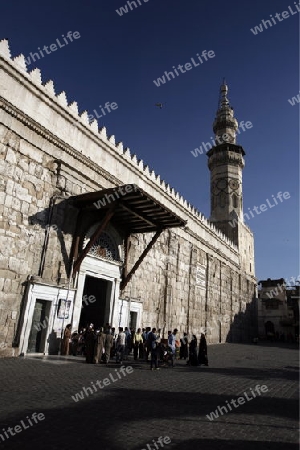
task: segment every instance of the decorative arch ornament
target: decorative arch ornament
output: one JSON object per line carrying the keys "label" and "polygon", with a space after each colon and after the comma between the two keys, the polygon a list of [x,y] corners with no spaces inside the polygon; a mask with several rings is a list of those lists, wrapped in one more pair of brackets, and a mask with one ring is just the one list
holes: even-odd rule
{"label": "decorative arch ornament", "polygon": [[[110,225],[101,234],[97,239],[89,250],[88,255],[98,258],[104,259],[110,261],[119,262],[119,263],[124,261],[124,252],[123,243],[121,238],[116,230]],[[97,225],[97,223],[90,228],[86,234],[83,245],[83,249],[87,245]]]}

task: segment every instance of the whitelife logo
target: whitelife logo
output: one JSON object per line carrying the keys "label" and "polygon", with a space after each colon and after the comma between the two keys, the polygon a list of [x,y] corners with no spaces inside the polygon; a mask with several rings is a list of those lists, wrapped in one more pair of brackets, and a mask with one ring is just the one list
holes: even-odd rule
{"label": "whitelife logo", "polygon": [[[34,412],[30,419],[27,415],[26,417],[28,423],[25,423],[26,421],[22,420],[20,422],[21,425],[16,425],[13,427],[9,427],[5,430],[3,427],[3,433],[4,434],[0,433],[0,437],[2,441],[3,442],[10,437],[15,435],[26,429],[28,429],[36,424],[40,421],[44,420],[46,416],[42,413],[38,413]],[[31,422],[33,421],[34,423]],[[9,433],[10,435],[7,434]]]}
{"label": "whitelife logo", "polygon": [[[270,203],[269,199],[266,199],[266,201],[267,205],[263,203],[258,207],[259,206],[254,206],[252,212],[251,208],[248,207],[249,213],[253,219],[254,217],[253,210],[257,215],[259,215],[263,212],[267,211],[267,210],[272,208],[279,204],[274,195],[272,195],[273,200],[274,204]],[[276,196],[280,201],[281,203],[285,200],[289,199],[291,197],[289,192],[287,191],[283,193],[279,191]],[[231,221],[229,221],[230,226],[234,228],[239,222],[239,218],[235,218]],[[250,220],[248,213],[244,213],[243,216],[244,221],[245,219]]]}
{"label": "whitelife logo", "polygon": [[[156,442],[153,438],[153,441],[154,449],[153,448],[150,444],[147,444],[147,448],[140,449],[142,450],[159,450],[159,448],[163,448],[165,443],[165,445],[166,445],[172,442],[169,436],[165,436],[165,437],[160,436],[157,440]],[[158,445],[159,443],[159,447]]]}
{"label": "whitelife logo", "polygon": [[[204,50],[203,50],[200,57],[199,53],[197,53],[197,58],[200,63],[197,63],[194,58],[191,58],[191,63],[192,61],[193,65],[189,62],[185,63],[185,65],[178,65],[177,68],[173,66],[174,71],[177,76],[177,77],[181,74],[185,73],[190,70],[194,67],[200,66],[204,62],[202,58],[206,61],[208,61],[208,58],[214,58],[215,54],[213,50],[208,51]],[[156,79],[158,80],[153,80],[153,82],[158,88],[162,84],[166,84],[166,77],[168,82],[170,80],[175,78],[175,74],[171,71],[169,72],[165,71],[163,76]],[[169,78],[171,74],[172,78]],[[177,71],[180,70],[180,73]]]}
{"label": "whitelife logo", "polygon": [[[216,136],[214,140],[212,136],[210,138],[212,141],[213,145],[209,142],[202,142],[199,148],[195,148],[194,150],[191,150],[191,152],[194,157],[198,157],[198,154],[204,154],[203,150],[202,145],[207,153],[214,146],[216,146],[229,140],[229,135],[225,133],[221,136]],[[246,131],[245,128],[250,130],[253,126],[252,122],[248,121],[247,122],[241,121],[237,130],[237,134],[241,133],[240,127],[242,131]]]}
{"label": "whitelife logo", "polygon": [[[62,48],[69,44],[69,42],[73,42],[73,39],[78,39],[81,37],[79,32],[77,31],[73,32],[69,31],[66,38],[63,34],[62,37],[65,44],[61,42],[60,42],[59,38],[56,39],[55,43],[49,45],[51,46],[46,46],[45,44],[42,50],[39,46],[38,49],[39,53],[33,53],[31,52],[29,56],[25,59],[26,65],[28,66],[33,62],[35,62],[37,57],[38,60],[46,56],[44,55],[46,54],[50,54],[58,50],[58,48]],[[68,42],[67,37],[69,40]]]}
{"label": "whitelife logo", "polygon": [[[224,413],[227,413],[233,409],[230,405],[228,401],[226,401],[226,406],[218,406],[218,408],[213,412],[205,416],[211,421],[215,419],[219,418],[219,413],[224,416]],[[237,400],[232,399],[230,402],[235,408],[237,408],[241,405],[245,404],[246,403],[244,402],[253,400],[257,396],[253,390],[254,389],[250,388],[251,394],[254,396],[249,398],[246,392],[244,392],[245,399],[243,396],[237,398]],[[260,386],[260,385],[255,386],[256,393],[260,396],[262,392],[263,393],[267,392],[269,388],[265,385]],[[245,400],[246,397],[246,401]]]}
{"label": "whitelife logo", "polygon": [[[272,27],[272,26],[277,24],[278,23],[283,21],[283,20],[288,18],[292,15],[294,15],[300,12],[299,3],[294,2],[295,8],[296,6],[296,11],[293,10],[291,6],[288,6],[289,11],[284,11],[281,13],[277,13],[276,13],[274,18],[272,14],[270,15],[271,19],[272,20],[262,20],[262,24],[254,27],[254,29],[251,28],[250,31],[255,35],[264,31],[263,25],[267,30],[268,26]],[[276,23],[275,17],[279,21],[277,22]],[[281,19],[280,14],[283,15]],[[272,24],[273,21],[273,25]]]}
{"label": "whitelife logo", "polygon": [[[132,5],[134,5],[136,9],[138,6],[139,5],[142,6],[141,0],[136,0],[138,1],[127,1],[127,5],[125,5],[119,9],[115,10],[119,16],[121,16],[129,12],[128,7],[129,6],[131,11],[133,9]],[[150,0],[142,0],[145,2],[143,3],[147,3]],[[138,2],[138,5],[137,4]]]}
{"label": "whitelife logo", "polygon": [[[129,184],[124,186],[120,186],[113,191],[113,192],[109,194],[105,194],[103,198],[98,200],[98,201],[93,203],[94,205],[97,209],[101,209],[101,207],[105,207],[106,205],[116,201],[116,200],[120,198],[120,195],[124,196],[128,193],[134,191],[134,192],[138,189],[137,185],[133,184]],[[123,190],[124,187],[125,193]]]}
{"label": "whitelife logo", "polygon": [[90,386],[86,387],[83,387],[83,390],[70,397],[76,402],[80,401],[78,400],[83,400],[85,397],[98,391],[97,386],[96,388],[95,384],[97,385],[99,389],[103,389],[104,387],[110,385],[113,381],[113,383],[123,378],[128,374],[132,373],[133,371],[133,367],[131,366],[121,366],[120,370],[116,369],[115,370],[117,378],[114,378],[112,373],[109,374],[109,377],[107,377],[102,380],[98,380],[94,383],[95,382],[90,382],[91,386],[92,384],[93,390]]}
{"label": "whitelife logo", "polygon": [[277,283],[277,287],[276,287],[272,290],[266,293],[266,294],[270,300],[271,299],[280,295],[285,290],[286,286],[296,286],[296,283],[300,282],[300,274],[297,278],[297,279],[294,277],[290,277],[290,279],[285,279],[283,284]]}
{"label": "whitelife logo", "polygon": [[96,118],[100,118],[106,115],[108,113],[105,113],[104,108],[106,109],[109,114],[112,111],[110,110],[114,110],[118,109],[118,104],[115,102],[106,102],[103,109],[102,105],[98,105],[101,110],[102,114],[98,114],[100,113],[95,109],[93,111],[94,114],[90,114],[88,115],[88,119],[90,123]]}
{"label": "whitelife logo", "polygon": [[300,103],[300,91],[296,98],[295,96],[293,97],[291,98],[293,99],[288,99],[288,101],[293,107],[296,103]]}

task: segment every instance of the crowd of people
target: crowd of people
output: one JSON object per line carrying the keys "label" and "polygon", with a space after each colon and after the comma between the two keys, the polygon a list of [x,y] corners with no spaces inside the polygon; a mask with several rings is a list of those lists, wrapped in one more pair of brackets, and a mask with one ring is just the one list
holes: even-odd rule
{"label": "crowd of people", "polygon": [[85,356],[87,364],[96,364],[100,363],[107,364],[113,359],[117,363],[122,364],[123,360],[127,359],[129,354],[133,354],[134,360],[149,362],[151,370],[159,370],[159,365],[174,367],[175,361],[181,359],[186,360],[187,365],[195,366],[202,365],[208,366],[207,347],[205,335],[201,333],[199,345],[195,334],[190,339],[188,334],[184,332],[180,338],[177,328],[172,331],[168,331],[168,335],[167,339],[162,339],[162,330],[149,327],[137,330],[120,327],[116,330],[107,323],[103,328],[95,329],[92,323],[86,328],[82,328],[75,332],[71,333],[71,324],[68,324],[65,329],[61,347],[61,354],[66,355],[70,353],[74,356],[80,355]]}

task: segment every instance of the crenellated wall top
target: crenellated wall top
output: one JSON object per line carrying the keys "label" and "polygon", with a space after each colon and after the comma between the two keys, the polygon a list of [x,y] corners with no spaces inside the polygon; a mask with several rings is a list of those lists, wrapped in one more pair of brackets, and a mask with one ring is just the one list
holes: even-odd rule
{"label": "crenellated wall top", "polygon": [[[7,87],[0,81],[0,96],[8,101],[54,134],[71,146],[89,158],[101,164],[107,160],[106,152],[110,153],[115,158],[121,158],[124,164],[128,164],[134,172],[138,172],[139,179],[149,183],[159,193],[168,198],[170,202],[174,204],[194,222],[194,224],[206,229],[208,233],[216,239],[215,243],[217,248],[224,246],[234,251],[235,257],[239,249],[199,211],[194,207],[178,192],[162,179],[141,160],[120,142],[116,143],[114,135],[109,136],[105,127],[99,128],[98,122],[94,119],[90,124],[87,111],[80,112],[76,101],[69,102],[65,92],[56,93],[54,82],[50,80],[43,83],[41,72],[37,67],[28,73],[24,54],[12,58],[8,41],[5,39],[0,41],[0,67],[3,71],[1,77],[8,73],[15,80]],[[36,103],[36,96],[42,100],[37,109],[33,107]],[[95,144],[93,149],[91,141]]]}

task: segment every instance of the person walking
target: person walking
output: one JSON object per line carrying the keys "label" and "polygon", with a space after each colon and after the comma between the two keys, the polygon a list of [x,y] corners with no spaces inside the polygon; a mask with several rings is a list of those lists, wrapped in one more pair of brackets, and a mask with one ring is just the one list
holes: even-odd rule
{"label": "person walking", "polygon": [[81,356],[85,355],[85,343],[84,339],[86,331],[86,329],[85,328],[81,328],[79,331],[78,345],[77,354],[81,355]]}
{"label": "person walking", "polygon": [[94,363],[99,364],[97,363],[101,363],[102,358],[105,345],[106,337],[106,333],[105,335],[103,327],[101,327],[96,337],[95,351],[94,358]]}
{"label": "person walking", "polygon": [[125,352],[126,358],[124,359],[127,359],[127,356],[131,353],[132,345],[132,340],[131,331],[127,328],[129,327],[125,327],[125,331],[124,332],[126,337],[125,340]]}
{"label": "person walking", "polygon": [[148,340],[148,336],[151,331],[151,327],[146,327],[146,329],[144,333],[143,332],[144,350],[144,354],[145,362],[149,362],[148,361],[149,354],[151,350],[151,346]]}
{"label": "person walking", "polygon": [[155,366],[155,370],[159,370],[158,365],[158,344],[157,342],[158,336],[156,333],[156,328],[153,328],[151,332],[148,335],[148,340],[149,344],[147,345],[150,345],[151,357],[150,369],[153,370],[153,366]]}
{"label": "person walking", "polygon": [[106,336],[105,345],[105,364],[108,364],[110,359],[111,353],[112,348],[114,343],[114,337],[112,333],[112,330],[109,326],[105,331]]}
{"label": "person walking", "polygon": [[86,331],[84,339],[85,339],[86,362],[86,363],[91,364],[95,363],[94,362],[94,356],[95,348],[96,336],[94,332],[94,325],[91,323]]}
{"label": "person walking", "polygon": [[143,337],[141,332],[141,328],[138,328],[137,332],[134,334],[133,341],[134,359],[134,360],[140,359],[144,356],[142,355],[143,351]]}
{"label": "person walking", "polygon": [[61,346],[61,355],[68,355],[69,353],[69,345],[71,337],[71,324],[68,324],[65,329]]}
{"label": "person walking", "polygon": [[73,356],[77,356],[78,347],[79,335],[78,331],[76,329],[76,331],[72,333],[71,338],[72,345],[71,347]]}
{"label": "person walking", "polygon": [[197,339],[196,335],[193,335],[190,343],[189,350],[189,359],[187,363],[189,365],[196,366],[198,365],[197,348]]}
{"label": "person walking", "polygon": [[200,366],[203,365],[208,366],[207,347],[206,339],[204,333],[201,333],[199,348],[198,358],[198,362]]}
{"label": "person walking", "polygon": [[188,357],[188,339],[187,332],[186,334],[184,331],[183,336],[180,340],[181,341],[180,354],[180,359],[182,359],[186,360]]}
{"label": "person walking", "polygon": [[175,338],[175,359],[178,360],[180,359],[180,352],[181,342],[177,331]]}
{"label": "person walking", "polygon": [[170,331],[168,331],[168,345],[170,348],[172,352],[171,364],[173,368],[174,367],[175,357],[176,347],[175,343],[176,339],[176,335],[178,331],[177,329],[174,329],[173,333]]}
{"label": "person walking", "polygon": [[119,333],[117,338],[116,347],[116,363],[118,363],[122,364],[124,356],[125,351],[126,339],[126,335],[124,331],[123,332],[123,327],[119,327]]}

